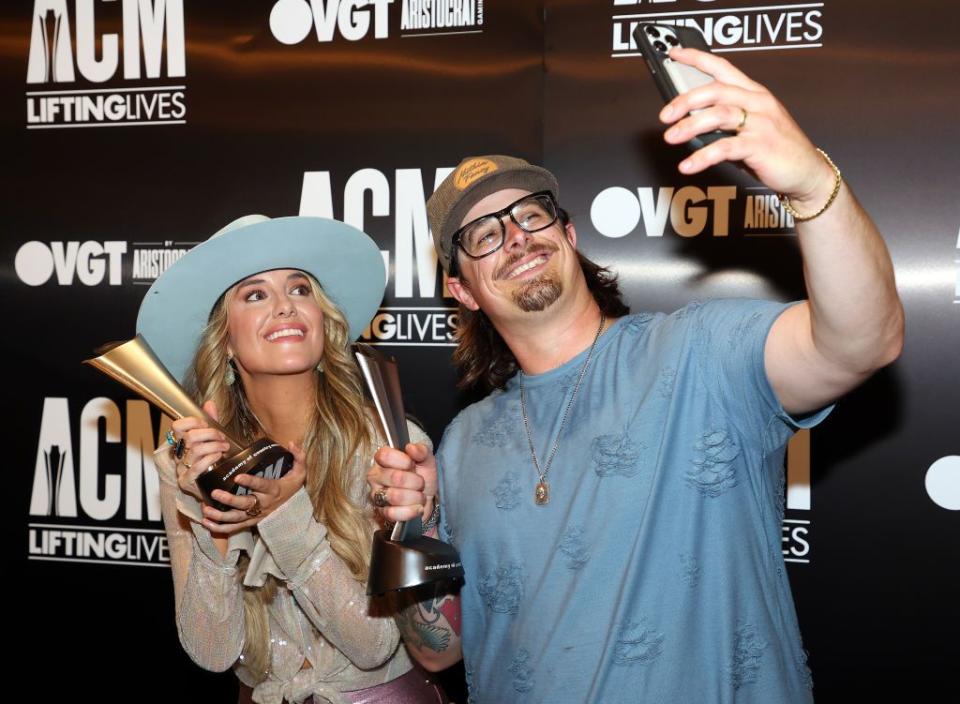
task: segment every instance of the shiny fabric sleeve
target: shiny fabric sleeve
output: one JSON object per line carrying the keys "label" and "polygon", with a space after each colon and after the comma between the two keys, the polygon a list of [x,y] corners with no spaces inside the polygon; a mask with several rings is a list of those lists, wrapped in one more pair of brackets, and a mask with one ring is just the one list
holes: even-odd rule
{"label": "shiny fabric sleeve", "polygon": [[[257,524],[261,539],[265,542],[275,562],[287,577],[288,584],[298,604],[313,625],[359,669],[370,669],[380,666],[394,654],[399,644],[400,636],[391,612],[381,603],[372,602],[366,595],[365,585],[356,581],[346,564],[333,552],[326,537],[326,528],[314,518],[312,506],[306,491],[302,489],[283,505]],[[371,462],[357,457],[354,462],[351,499],[371,511],[367,498],[366,471]],[[432,448],[431,440],[418,426],[408,422],[410,441],[425,443]]]}
{"label": "shiny fabric sleeve", "polygon": [[287,577],[287,584],[301,609],[315,628],[358,668],[366,670],[380,666],[393,655],[399,643],[399,633],[391,617],[370,615],[370,602],[365,592],[365,586],[354,578],[348,567],[332,550],[326,537],[326,528],[314,518],[312,505],[306,491],[302,489],[258,524],[259,532],[278,566]]}
{"label": "shiny fabric sleeve", "polygon": [[155,453],[154,457],[160,478],[160,499],[163,519],[167,535],[174,590],[177,629],[182,646],[193,661],[205,669],[218,672],[227,670],[237,661],[243,648],[244,628],[243,601],[235,551],[226,558],[221,557],[206,528],[188,519],[178,508],[178,496],[182,494],[176,481],[175,467],[168,448],[164,446]]}

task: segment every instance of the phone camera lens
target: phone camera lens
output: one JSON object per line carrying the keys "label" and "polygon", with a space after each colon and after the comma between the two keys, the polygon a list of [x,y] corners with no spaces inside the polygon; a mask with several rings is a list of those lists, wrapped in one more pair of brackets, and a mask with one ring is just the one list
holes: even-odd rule
{"label": "phone camera lens", "polygon": [[659,31],[656,27],[650,26],[646,26],[645,30],[648,35],[655,38],[659,37]]}
{"label": "phone camera lens", "polygon": [[666,52],[667,50],[667,46],[662,41],[656,40],[654,44],[655,49],[661,52]]}
{"label": "phone camera lens", "polygon": [[679,42],[678,41],[675,36],[671,35],[667,35],[666,38],[667,43],[668,43],[672,46],[677,46]]}

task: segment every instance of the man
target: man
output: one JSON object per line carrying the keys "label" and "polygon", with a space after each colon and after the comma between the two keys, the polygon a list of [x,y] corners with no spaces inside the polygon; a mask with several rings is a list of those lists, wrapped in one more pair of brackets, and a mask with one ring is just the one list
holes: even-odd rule
{"label": "man", "polygon": [[[576,230],[556,207],[557,184],[549,172],[503,156],[464,160],[427,203],[437,250],[464,316],[456,358],[469,380],[494,386],[490,396],[462,411],[446,430],[435,460],[425,446],[409,445],[406,453],[381,448],[369,481],[388,518],[400,521],[431,505],[438,486],[443,505],[440,535],[459,549],[466,573],[460,597],[462,631],[448,595],[410,610],[404,622],[408,647],[430,670],[445,667],[463,655],[472,699],[479,702],[811,702],[809,675],[781,553],[785,445],[794,429],[816,425],[836,399],[898,356],[902,343],[903,316],[889,257],[880,235],[825,154],[819,153],[772,95],[718,56],[682,49],[671,56],[713,75],[717,81],[673,100],[661,113],[667,143],[678,144],[716,128],[737,132],[686,157],[678,168],[689,175],[725,160],[742,161],[766,186],[785,195],[796,217],[809,299],[790,306],[760,301],[712,301],[688,306],[672,315],[625,315],[614,280],[578,255]],[[425,639],[425,624],[446,637]]]}

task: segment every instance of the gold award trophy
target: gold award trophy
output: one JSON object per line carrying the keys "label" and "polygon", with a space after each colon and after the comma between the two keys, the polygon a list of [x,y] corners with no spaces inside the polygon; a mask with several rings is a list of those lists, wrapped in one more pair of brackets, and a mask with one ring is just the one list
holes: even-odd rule
{"label": "gold award trophy", "polygon": [[219,460],[197,478],[197,483],[207,503],[220,510],[232,509],[213,499],[211,494],[216,488],[235,494],[248,493],[246,488],[235,483],[234,479],[238,474],[246,473],[273,479],[281,477],[293,466],[293,455],[270,438],[262,438],[247,447],[241,446],[214,420],[194,402],[167,370],[142,336],[138,334],[133,340],[102,347],[100,356],[84,361],[122,384],[148,401],[175,420],[190,416],[201,418],[210,426],[223,432],[230,447]]}
{"label": "gold award trophy", "polygon": [[[374,595],[427,583],[463,577],[463,568],[458,554],[452,546],[439,540],[422,535],[422,521],[417,518],[396,523],[392,529],[383,529],[376,532],[373,540],[367,594]],[[357,343],[354,347],[356,357],[374,404],[388,444],[403,451],[409,440],[396,360],[365,344]]]}

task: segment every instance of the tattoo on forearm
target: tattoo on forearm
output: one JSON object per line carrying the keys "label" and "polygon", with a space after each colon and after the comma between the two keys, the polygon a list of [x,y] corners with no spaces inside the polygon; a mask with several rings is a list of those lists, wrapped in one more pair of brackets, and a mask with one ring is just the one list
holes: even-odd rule
{"label": "tattoo on forearm", "polygon": [[428,649],[437,652],[445,651],[449,647],[452,631],[459,635],[459,625],[447,622],[448,604],[455,599],[451,594],[441,594],[425,601],[415,602],[402,609],[396,617],[397,624],[405,641],[409,646],[419,649]]}

